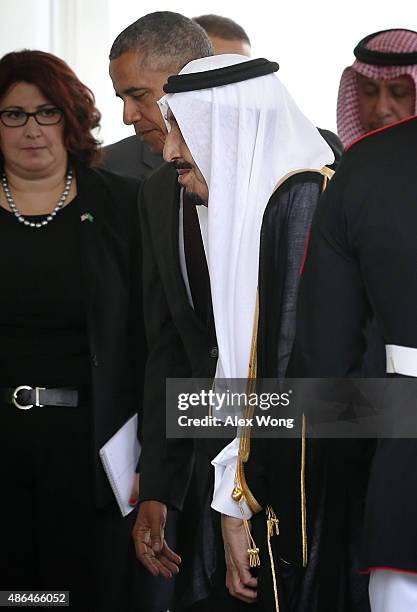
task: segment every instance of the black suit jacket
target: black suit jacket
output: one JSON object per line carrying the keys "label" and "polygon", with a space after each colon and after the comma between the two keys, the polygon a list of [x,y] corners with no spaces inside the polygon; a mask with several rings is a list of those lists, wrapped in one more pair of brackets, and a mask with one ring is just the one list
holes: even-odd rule
{"label": "black suit jacket", "polygon": [[87,313],[87,327],[90,347],[93,418],[93,438],[95,465],[96,499],[99,506],[104,505],[113,496],[98,455],[99,449],[126,421],[141,406],[142,375],[146,353],[141,306],[140,285],[139,238],[137,204],[138,181],[113,175],[104,170],[90,169],[76,163],[77,189],[83,207],[80,222],[82,256],[84,261],[83,271]]}
{"label": "black suit jacket", "polygon": [[182,509],[192,471],[194,444],[192,440],[182,440],[166,439],[165,418],[165,394],[166,378],[196,377],[209,378],[214,375],[217,358],[214,329],[199,318],[190,304],[181,272],[179,257],[179,186],[175,169],[168,164],[164,164],[144,182],[140,200],[140,212],[143,247],[143,270],[144,312],[149,353],[145,376],[143,427],[143,446],[140,464],[141,482],[140,500],[159,500],[173,508]]}
{"label": "black suit jacket", "polygon": [[161,166],[163,162],[162,157],[151,152],[147,144],[141,140],[139,136],[134,135],[107,146],[102,149],[103,156],[102,163],[103,167],[112,172],[125,176],[142,179],[148,175],[155,169]]}

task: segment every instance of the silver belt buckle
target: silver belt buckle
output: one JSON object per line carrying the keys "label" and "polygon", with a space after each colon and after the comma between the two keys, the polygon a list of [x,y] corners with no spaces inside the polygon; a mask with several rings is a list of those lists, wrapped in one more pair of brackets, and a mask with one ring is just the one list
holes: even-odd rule
{"label": "silver belt buckle", "polygon": [[[25,390],[32,391],[33,389],[31,386],[23,385],[16,388],[13,393],[12,400],[14,405],[19,409],[24,410],[28,410],[32,408],[34,404],[23,405],[19,404],[17,400],[17,395],[21,390]],[[35,405],[38,407],[44,407],[40,403],[39,399],[39,394],[40,390],[46,390],[44,388],[35,387]]]}

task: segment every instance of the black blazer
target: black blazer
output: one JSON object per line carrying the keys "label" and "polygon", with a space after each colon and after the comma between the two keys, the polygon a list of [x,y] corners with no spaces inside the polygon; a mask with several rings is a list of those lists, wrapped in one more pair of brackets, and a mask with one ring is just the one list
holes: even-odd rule
{"label": "black blazer", "polygon": [[153,154],[146,143],[141,140],[139,136],[134,135],[107,146],[102,149],[103,155],[102,166],[112,172],[125,176],[142,179],[163,164],[163,158],[159,155]]}
{"label": "black blazer", "polygon": [[144,363],[146,355],[140,289],[139,235],[137,205],[138,181],[117,176],[103,170],[87,168],[80,164],[75,164],[79,199],[82,207],[80,223],[82,254],[84,259],[83,274],[87,312],[87,322],[91,359],[91,372],[96,495],[97,504],[101,506],[108,502],[113,496],[98,455],[99,449],[126,421],[140,406]]}
{"label": "black blazer", "polygon": [[143,428],[143,445],[140,463],[141,483],[140,500],[159,500],[174,508],[182,509],[192,471],[194,445],[193,440],[177,439],[166,439],[165,418],[166,395],[165,390],[166,378],[196,377],[209,378],[214,376],[217,358],[214,328],[200,319],[190,304],[181,272],[179,256],[179,188],[176,171],[170,164],[164,164],[143,183],[140,200],[140,213],[143,248],[143,275],[144,309],[149,355],[145,373]]}

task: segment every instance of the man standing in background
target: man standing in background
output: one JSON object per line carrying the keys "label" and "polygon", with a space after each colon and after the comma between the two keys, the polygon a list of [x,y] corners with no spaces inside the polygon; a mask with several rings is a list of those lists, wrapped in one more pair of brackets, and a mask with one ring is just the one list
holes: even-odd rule
{"label": "man standing in background", "polygon": [[391,29],[369,35],[360,41],[354,50],[356,59],[350,67],[345,68],[340,81],[337,108],[337,124],[338,134],[345,148],[367,133],[399,121],[417,113],[417,32],[404,29]]}
{"label": "man standing in background", "polygon": [[232,19],[212,14],[191,18],[197,23],[206,31],[211,41],[214,48],[215,55],[222,54],[238,54],[250,57],[251,53],[251,43],[247,34],[243,28]]}

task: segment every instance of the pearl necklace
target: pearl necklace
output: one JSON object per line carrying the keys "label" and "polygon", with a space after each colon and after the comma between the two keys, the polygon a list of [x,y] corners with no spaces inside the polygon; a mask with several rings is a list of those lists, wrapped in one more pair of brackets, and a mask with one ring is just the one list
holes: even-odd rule
{"label": "pearl necklace", "polygon": [[51,213],[48,214],[45,219],[40,222],[33,222],[26,219],[19,211],[15,203],[9,188],[6,175],[4,172],[2,176],[2,187],[6,198],[11,210],[19,222],[28,227],[35,228],[39,228],[44,227],[53,220],[58,212],[62,209],[70,191],[73,176],[73,172],[71,168],[69,168],[66,178],[64,190],[57,204]]}

